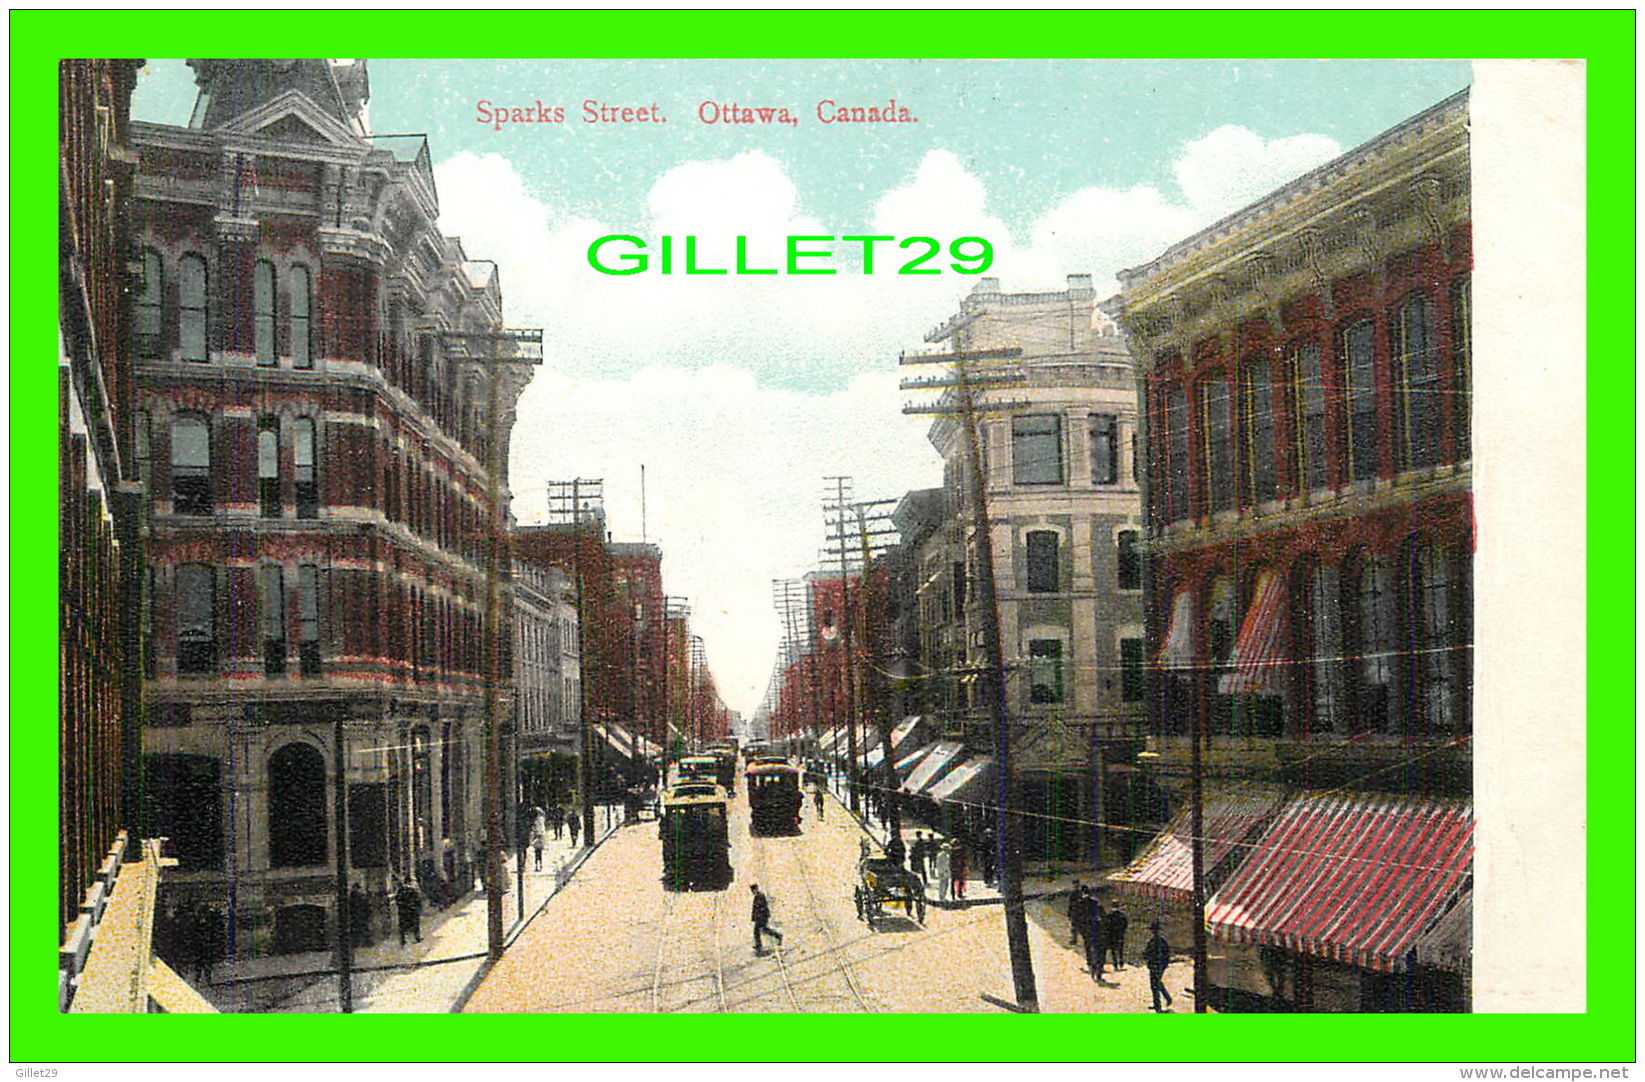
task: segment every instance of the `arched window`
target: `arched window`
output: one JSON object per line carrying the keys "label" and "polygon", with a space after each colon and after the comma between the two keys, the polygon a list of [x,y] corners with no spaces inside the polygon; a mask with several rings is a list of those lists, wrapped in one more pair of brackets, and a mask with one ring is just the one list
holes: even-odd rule
{"label": "arched window", "polygon": [[177,666],[180,674],[215,673],[218,668],[218,653],[215,626],[215,596],[213,571],[208,565],[184,564],[177,568],[175,574],[175,614],[177,629]]}
{"label": "arched window", "polygon": [[1400,468],[1411,469],[1431,466],[1438,463],[1442,447],[1441,417],[1442,409],[1440,370],[1436,338],[1434,306],[1423,294],[1417,293],[1408,298],[1400,308],[1395,326],[1394,353],[1398,391]]}
{"label": "arched window", "polygon": [[1185,388],[1176,384],[1167,391],[1166,417],[1168,452],[1166,520],[1173,523],[1191,516],[1189,413]]}
{"label": "arched window", "polygon": [[205,260],[197,254],[184,255],[179,262],[179,347],[183,360],[201,362],[208,361],[208,274]]}
{"label": "arched window", "polygon": [[262,517],[279,518],[282,511],[279,468],[279,423],[277,418],[267,417],[261,420],[258,431],[258,487],[260,508]]}
{"label": "arched window", "polygon": [[298,418],[293,425],[293,459],[297,518],[312,519],[318,517],[318,489],[316,467],[315,424],[311,418]]}
{"label": "arched window", "polygon": [[1353,323],[1343,334],[1342,355],[1346,360],[1347,478],[1358,481],[1375,478],[1378,474],[1381,433],[1375,382],[1374,324],[1368,319]]}
{"label": "arched window", "polygon": [[211,437],[209,421],[199,414],[180,414],[173,420],[171,436],[171,483],[173,511],[178,514],[199,515],[210,514],[213,509],[211,474]]}
{"label": "arched window", "polygon": [[275,303],[275,271],[271,262],[260,260],[254,265],[254,339],[255,357],[258,365],[273,366],[277,361],[275,335],[276,320]]}
{"label": "arched window", "polygon": [[290,306],[290,349],[294,367],[310,369],[313,365],[312,284],[311,273],[305,266],[292,267],[290,278],[291,291]]}
{"label": "arched window", "polygon": [[320,752],[307,743],[290,743],[276,751],[269,763],[269,794],[268,815],[271,865],[277,868],[300,867],[326,863],[328,856],[328,831],[325,766]]}
{"label": "arched window", "polygon": [[1059,591],[1059,536],[1053,531],[1031,531],[1026,536],[1025,542],[1026,558],[1026,588],[1028,592],[1042,593]]}
{"label": "arched window", "polygon": [[1231,457],[1232,443],[1230,397],[1229,384],[1225,378],[1218,377],[1201,384],[1202,475],[1207,486],[1206,505],[1211,511],[1231,510],[1235,502]]}
{"label": "arched window", "polygon": [[1239,404],[1241,427],[1241,466],[1240,473],[1241,505],[1250,506],[1275,499],[1277,495],[1274,443],[1275,422],[1270,363],[1265,358],[1245,364],[1240,373]]}
{"label": "arched window", "polygon": [[160,255],[152,249],[145,249],[142,254],[142,287],[137,299],[134,316],[134,353],[137,359],[149,360],[161,358],[163,349],[163,325],[162,320],[164,289],[163,266]]}
{"label": "arched window", "polygon": [[1295,458],[1295,479],[1298,490],[1305,492],[1323,489],[1326,484],[1326,458],[1327,438],[1325,404],[1326,399],[1319,344],[1311,341],[1293,346],[1288,356],[1286,377],[1291,383],[1289,408],[1294,419],[1291,427]]}

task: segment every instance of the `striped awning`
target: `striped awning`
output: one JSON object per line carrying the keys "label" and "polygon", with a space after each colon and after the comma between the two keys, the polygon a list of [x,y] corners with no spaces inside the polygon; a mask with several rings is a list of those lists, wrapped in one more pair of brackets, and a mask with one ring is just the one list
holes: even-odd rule
{"label": "striped awning", "polygon": [[1232,671],[1220,677],[1217,690],[1224,695],[1245,694],[1278,695],[1282,693],[1282,658],[1284,581],[1275,570],[1265,570],[1259,575],[1252,602],[1246,614],[1229,661]]}
{"label": "striped awning", "polygon": [[[1207,882],[1219,882],[1250,850],[1252,841],[1283,801],[1285,795],[1278,789],[1250,786],[1206,796],[1203,815],[1204,833],[1202,857]],[[1183,809],[1126,869],[1108,876],[1110,881],[1141,897],[1169,904],[1189,904],[1192,900],[1192,809]]]}
{"label": "striped awning", "polygon": [[1428,932],[1417,940],[1414,947],[1416,960],[1419,965],[1461,973],[1469,973],[1472,960],[1472,913],[1471,891],[1464,894],[1453,908],[1438,919]]}
{"label": "striped awning", "polygon": [[923,795],[934,801],[979,804],[993,806],[992,785],[997,773],[994,759],[987,757],[973,757],[967,759],[944,776]]}
{"label": "striped awning", "polygon": [[884,747],[877,745],[866,753],[863,763],[864,769],[871,770],[880,768],[885,760]]}
{"label": "striped awning", "polygon": [[1401,971],[1414,944],[1468,880],[1474,847],[1471,804],[1430,798],[1371,794],[1319,793],[1296,797],[1281,811],[1254,850],[1208,903],[1205,919],[1212,933],[1236,942],[1277,947],[1384,972]]}
{"label": "striped awning", "polygon": [[1171,620],[1156,660],[1156,667],[1163,669],[1187,669],[1192,667],[1194,662],[1193,641],[1194,627],[1194,597],[1190,588],[1184,587],[1177,590],[1173,599]]}
{"label": "striped awning", "polygon": [[824,732],[819,741],[819,750],[824,753],[831,752],[841,735],[841,730],[835,728],[831,728]]}
{"label": "striped awning", "polygon": [[902,720],[892,732],[891,736],[893,749],[900,754],[905,754],[911,749],[927,743],[925,720],[923,715],[909,715]]}
{"label": "striped awning", "polygon": [[909,793],[918,793],[934,784],[949,767],[957,762],[964,750],[964,746],[957,742],[942,741],[937,743],[931,752],[915,766],[904,785]]}

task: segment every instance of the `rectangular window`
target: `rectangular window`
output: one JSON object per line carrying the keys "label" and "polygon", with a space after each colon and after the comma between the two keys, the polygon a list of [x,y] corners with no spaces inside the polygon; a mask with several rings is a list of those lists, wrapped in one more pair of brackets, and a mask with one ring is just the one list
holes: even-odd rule
{"label": "rectangular window", "polygon": [[265,565],[259,569],[259,607],[262,617],[262,643],[265,675],[278,675],[286,672],[286,635],[285,604],[282,569],[276,565]]}
{"label": "rectangular window", "polygon": [[1089,432],[1092,478],[1094,484],[1108,485],[1117,483],[1119,478],[1118,437],[1117,419],[1112,415],[1094,414],[1089,417]]}
{"label": "rectangular window", "polygon": [[1216,379],[1201,385],[1201,430],[1203,434],[1202,463],[1207,486],[1207,505],[1214,511],[1228,510],[1234,506],[1235,496],[1231,463],[1231,418],[1229,386],[1225,379]]}
{"label": "rectangular window", "polygon": [[1401,306],[1395,326],[1394,357],[1399,390],[1399,437],[1400,465],[1402,469],[1417,469],[1436,465],[1441,455],[1441,377],[1434,322],[1435,312],[1433,304],[1421,294],[1414,294]]}
{"label": "rectangular window", "polygon": [[142,258],[142,280],[134,314],[134,354],[137,359],[147,360],[160,358],[163,350],[162,319],[164,289],[162,261],[156,251],[145,249]]}
{"label": "rectangular window", "polygon": [[204,416],[184,415],[175,419],[172,426],[171,478],[173,513],[189,515],[211,514],[213,508],[211,477],[210,426]]}
{"label": "rectangular window", "polygon": [[1013,417],[1012,431],[1013,479],[1017,485],[1060,484],[1064,482],[1061,417],[1056,414]]}
{"label": "rectangular window", "polygon": [[1167,520],[1173,522],[1187,518],[1191,515],[1190,500],[1190,460],[1189,417],[1186,392],[1182,387],[1172,387],[1168,393],[1167,404],[1168,458],[1167,493]]}
{"label": "rectangular window", "polygon": [[1057,704],[1063,702],[1062,640],[1032,640],[1029,645],[1030,675],[1030,702],[1034,704]]}
{"label": "rectangular window", "polygon": [[1289,377],[1292,381],[1294,398],[1292,404],[1296,421],[1293,430],[1297,467],[1297,481],[1301,491],[1316,491],[1326,486],[1326,439],[1325,390],[1319,345],[1313,341],[1292,348],[1289,360]]}
{"label": "rectangular window", "polygon": [[1124,702],[1141,702],[1145,696],[1144,641],[1138,638],[1122,638],[1120,642],[1121,668],[1121,697]]}
{"label": "rectangular window", "polygon": [[1240,401],[1243,461],[1241,472],[1242,505],[1250,506],[1276,499],[1277,491],[1274,458],[1274,436],[1275,428],[1270,364],[1265,360],[1247,366],[1241,371]]}
{"label": "rectangular window", "polygon": [[315,425],[313,419],[301,418],[294,423],[293,458],[297,518],[312,519],[318,517],[318,489],[315,464]]}
{"label": "rectangular window", "polygon": [[1117,574],[1118,588],[1124,590],[1137,590],[1142,588],[1142,560],[1138,545],[1140,535],[1138,531],[1127,530],[1119,532],[1117,540]]}
{"label": "rectangular window", "polygon": [[1026,535],[1026,591],[1040,593],[1056,592],[1060,589],[1059,576],[1059,538],[1056,533],[1048,531],[1032,531]]}
{"label": "rectangular window", "polygon": [[1346,384],[1348,475],[1354,481],[1376,478],[1379,470],[1380,431],[1375,382],[1374,334],[1373,323],[1365,319],[1349,327],[1343,338],[1347,377]]}
{"label": "rectangular window", "polygon": [[279,433],[278,420],[266,417],[260,424],[258,432],[258,488],[261,517],[280,518],[282,511],[279,469]]}
{"label": "rectangular window", "polygon": [[175,582],[177,637],[177,668],[181,674],[202,674],[217,672],[217,646],[215,636],[215,596],[212,568],[202,565],[188,564],[177,567]]}
{"label": "rectangular window", "polygon": [[208,306],[208,284],[205,260],[196,255],[186,255],[179,262],[179,345],[183,360],[203,362],[209,359],[207,348]]}
{"label": "rectangular window", "polygon": [[317,569],[309,564],[298,568],[298,607],[300,662],[302,676],[317,676],[321,670]]}

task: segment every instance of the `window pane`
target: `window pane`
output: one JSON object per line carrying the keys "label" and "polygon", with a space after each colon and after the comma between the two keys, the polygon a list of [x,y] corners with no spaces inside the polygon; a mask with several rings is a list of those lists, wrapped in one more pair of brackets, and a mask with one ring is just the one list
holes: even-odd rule
{"label": "window pane", "polygon": [[317,575],[316,567],[305,565],[299,568],[299,616],[302,638],[306,641],[312,641],[318,638]]}
{"label": "window pane", "polygon": [[299,367],[310,367],[312,363],[311,276],[305,267],[294,267],[291,272],[291,339],[290,348],[294,363]]}
{"label": "window pane", "polygon": [[1292,375],[1294,382],[1294,407],[1298,422],[1295,435],[1298,464],[1297,475],[1304,491],[1314,491],[1326,486],[1326,469],[1325,390],[1318,343],[1308,342],[1292,351]]}
{"label": "window pane", "polygon": [[1032,640],[1030,644],[1030,703],[1051,704],[1063,702],[1062,672],[1062,644],[1060,640]]}
{"label": "window pane", "polygon": [[1018,484],[1057,484],[1063,482],[1061,418],[1055,415],[1039,415],[1013,418],[1013,460],[1014,482]]}
{"label": "window pane", "polygon": [[1208,488],[1207,497],[1209,506],[1215,511],[1233,508],[1235,495],[1232,484],[1231,453],[1231,418],[1228,382],[1219,379],[1203,385],[1201,389],[1201,427],[1204,441],[1202,465]]}
{"label": "window pane", "polygon": [[1310,643],[1313,666],[1313,732],[1341,732],[1344,727],[1345,688],[1343,671],[1340,611],[1340,584],[1337,570],[1334,566],[1315,569],[1310,581],[1309,602]]}
{"label": "window pane", "polygon": [[1136,638],[1120,639],[1121,667],[1121,701],[1130,702],[1141,701],[1144,697],[1144,641]]}
{"label": "window pane", "polygon": [[210,459],[209,425],[202,419],[191,417],[183,417],[174,421],[172,437],[172,463],[174,467],[209,469]]}
{"label": "window pane", "polygon": [[1435,339],[1433,306],[1421,293],[1413,296],[1401,307],[1396,328],[1396,373],[1401,382],[1400,439],[1401,466],[1407,468],[1430,466],[1438,461],[1441,434],[1439,429],[1441,400],[1440,375]]}
{"label": "window pane", "polygon": [[256,360],[263,364],[272,364],[275,360],[275,294],[274,267],[266,261],[257,261],[254,270],[254,323]]}
{"label": "window pane", "polygon": [[1028,534],[1026,540],[1027,590],[1031,592],[1056,592],[1059,588],[1058,546],[1059,536],[1052,532],[1036,531]]}
{"label": "window pane", "polygon": [[1458,458],[1460,462],[1471,459],[1471,282],[1466,278],[1454,283],[1451,298],[1451,325],[1454,377],[1454,418]]}
{"label": "window pane", "polygon": [[182,258],[179,263],[179,343],[183,358],[187,360],[203,361],[207,359],[207,278],[205,261],[198,256],[190,255]]}
{"label": "window pane", "polygon": [[1090,450],[1092,466],[1092,479],[1094,484],[1112,484],[1118,481],[1117,424],[1114,415],[1091,415],[1090,420]]}
{"label": "window pane", "polygon": [[142,359],[158,358],[161,354],[162,343],[163,266],[158,253],[146,249],[143,254],[143,287],[137,303],[134,325],[136,356]]}
{"label": "window pane", "polygon": [[1359,721],[1361,730],[1378,732],[1387,731],[1392,727],[1395,709],[1394,683],[1395,601],[1392,572],[1386,557],[1376,556],[1367,559],[1361,569],[1359,588],[1360,674],[1360,698]]}
{"label": "window pane", "polygon": [[1364,480],[1378,476],[1380,436],[1375,384],[1373,323],[1367,320],[1355,324],[1345,333],[1345,345],[1347,376],[1347,404],[1349,431],[1348,449],[1350,464],[1349,476],[1354,480]]}
{"label": "window pane", "polygon": [[1242,374],[1241,399],[1241,417],[1244,434],[1245,469],[1241,472],[1246,504],[1259,503],[1274,499],[1277,494],[1274,461],[1274,429],[1273,402],[1270,366],[1266,360],[1247,365]]}
{"label": "window pane", "polygon": [[1120,589],[1132,590],[1141,588],[1142,564],[1138,544],[1138,531],[1122,531],[1118,536],[1117,552],[1118,568],[1118,585]]}
{"label": "window pane", "polygon": [[304,418],[294,422],[294,453],[293,458],[299,479],[312,478],[314,462],[314,421]]}
{"label": "window pane", "polygon": [[265,426],[258,431],[258,476],[262,479],[278,478],[278,431],[275,427]]}
{"label": "window pane", "polygon": [[1167,405],[1167,422],[1169,446],[1168,491],[1168,521],[1177,521],[1190,516],[1189,420],[1186,393],[1182,387],[1172,387],[1168,394]]}

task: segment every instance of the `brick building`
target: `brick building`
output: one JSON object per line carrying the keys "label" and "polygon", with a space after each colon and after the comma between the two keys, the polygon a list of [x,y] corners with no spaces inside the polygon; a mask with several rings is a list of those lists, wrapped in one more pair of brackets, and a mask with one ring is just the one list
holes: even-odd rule
{"label": "brick building", "polygon": [[[1253,989],[1301,1009],[1457,1009],[1465,974],[1424,972],[1407,952],[1466,888],[1470,869],[1472,571],[1470,273],[1472,264],[1467,94],[1446,101],[1120,275],[1125,290],[1115,309],[1132,339],[1146,411],[1148,614],[1156,774],[1177,808],[1186,803],[1193,731],[1201,730],[1212,875],[1209,924],[1219,938],[1263,952],[1268,986]],[[1129,874],[1164,898],[1187,900],[1159,846]],[[1332,854],[1310,874],[1284,856],[1299,850]],[[1395,857],[1422,872],[1392,883]],[[1377,851],[1349,853],[1355,838]]]}
{"label": "brick building", "polygon": [[[140,163],[132,217],[140,284],[133,292],[133,340],[140,381],[137,448],[145,486],[150,559],[142,612],[148,629],[145,751],[152,830],[169,837],[180,863],[169,900],[219,908],[233,952],[320,950],[330,945],[339,837],[345,837],[350,874],[380,901],[394,878],[414,880],[436,904],[471,887],[487,829],[482,815],[489,548],[507,499],[506,476],[492,476],[490,463],[505,464],[515,402],[533,371],[518,349],[470,337],[501,332],[502,300],[496,271],[437,230],[438,201],[427,145],[420,137],[374,137],[366,123],[369,88],[364,60],[189,60],[201,92],[189,127],[133,124]],[[335,820],[346,796],[346,827]]]}

